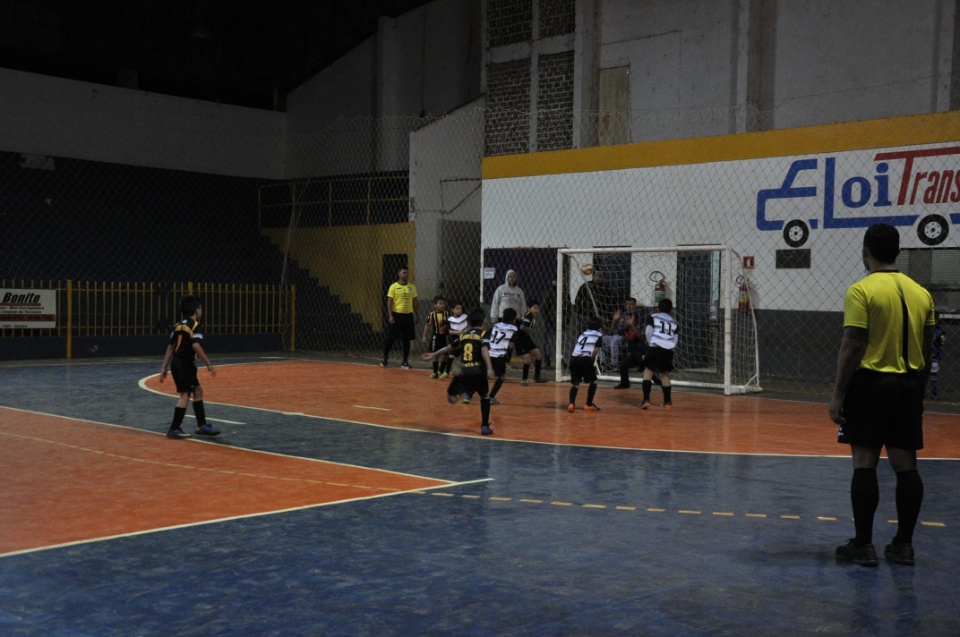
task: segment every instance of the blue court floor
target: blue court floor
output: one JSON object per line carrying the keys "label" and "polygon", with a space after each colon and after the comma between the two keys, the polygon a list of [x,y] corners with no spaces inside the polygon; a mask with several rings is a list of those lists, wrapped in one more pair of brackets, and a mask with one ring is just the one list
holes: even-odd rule
{"label": "blue court floor", "polygon": [[[207,411],[225,431],[214,443],[448,480],[455,486],[204,524],[0,556],[0,635],[49,636],[158,635],[168,636],[419,635],[849,635],[960,636],[960,461],[921,460],[926,497],[915,539],[917,566],[907,567],[886,563],[871,569],[835,563],[833,549],[853,535],[849,501],[850,461],[846,456],[804,457],[705,454],[561,446],[401,430],[211,403]],[[156,372],[160,359],[132,359],[109,362],[0,364],[0,406],[155,431],[166,430],[175,400],[139,389],[137,381]],[[881,504],[876,518],[875,543],[881,546],[894,534],[893,476],[885,462],[880,466]],[[217,483],[186,482],[171,468],[168,489],[218,491]],[[219,359],[217,364],[256,363],[256,359]],[[423,409],[447,409],[440,394],[437,403]],[[195,444],[159,438],[156,444]],[[354,376],[332,382],[356,383]]]}

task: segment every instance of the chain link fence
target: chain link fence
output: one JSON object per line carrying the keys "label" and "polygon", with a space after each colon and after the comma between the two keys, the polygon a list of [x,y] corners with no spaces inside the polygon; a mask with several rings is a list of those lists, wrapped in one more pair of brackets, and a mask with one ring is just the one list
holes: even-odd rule
{"label": "chain link fence", "polygon": [[[960,195],[956,152],[917,146],[931,153],[908,155],[909,148],[665,166],[661,156],[640,157],[647,146],[609,146],[652,139],[680,139],[709,148],[712,135],[765,126],[773,114],[727,108],[621,113],[492,113],[479,102],[440,118],[397,117],[341,120],[321,131],[289,135],[287,145],[291,179],[283,181],[218,175],[0,151],[0,280],[29,288],[31,281],[77,281],[145,285],[167,290],[191,280],[199,286],[277,286],[296,291],[296,303],[274,329],[280,331],[279,347],[357,357],[374,362],[382,353],[386,291],[401,265],[408,265],[419,292],[419,337],[435,296],[469,307],[489,304],[509,269],[516,271],[528,304],[570,294],[557,280],[557,248],[665,247],[694,244],[722,244],[757,261],[746,282],[756,318],[762,387],[823,395],[829,390],[840,335],[843,291],[862,272],[856,253],[862,227],[827,230],[837,219],[871,216],[894,217],[904,238],[903,269],[932,289],[949,335],[960,300],[960,270],[956,210]],[[639,271],[621,287],[643,307],[652,306],[655,284]],[[44,331],[1,329],[0,354],[9,359],[13,340],[48,337]],[[608,159],[634,153],[639,168],[608,169]],[[552,317],[545,313],[539,333],[548,351]],[[528,153],[539,148],[555,148],[572,143],[591,150]],[[824,208],[828,187],[834,208]],[[951,375],[948,353],[943,374]],[[603,268],[603,254],[592,265]]]}

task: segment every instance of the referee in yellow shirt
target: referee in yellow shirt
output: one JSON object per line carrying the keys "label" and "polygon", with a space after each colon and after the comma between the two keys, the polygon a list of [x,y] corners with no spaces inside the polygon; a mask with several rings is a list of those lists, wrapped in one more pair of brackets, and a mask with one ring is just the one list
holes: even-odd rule
{"label": "referee in yellow shirt", "polygon": [[415,285],[409,282],[409,271],[407,267],[402,267],[398,272],[398,281],[392,284],[388,290],[386,303],[388,318],[383,357],[380,363],[381,367],[387,367],[389,353],[395,340],[399,339],[402,343],[403,357],[401,368],[406,369],[410,368],[408,360],[410,349],[410,341],[416,338],[415,327],[418,319],[416,309],[417,291]]}
{"label": "referee in yellow shirt", "polygon": [[885,558],[899,564],[914,565],[915,557],[912,541],[923,498],[923,484],[917,466],[917,451],[923,448],[922,416],[924,387],[931,368],[931,349],[935,319],[933,299],[928,291],[909,277],[897,271],[895,262],[899,252],[899,232],[891,225],[880,223],[869,226],[865,234],[862,251],[863,262],[869,274],[847,290],[844,306],[844,330],[839,352],[834,392],[830,407],[830,417],[839,427],[838,442],[850,445],[854,468],[850,490],[856,536],[836,549],[836,558],[865,566],[877,566],[879,561],[873,543],[873,522],[879,499],[877,468],[882,447],[886,447],[889,463],[896,475],[896,506],[898,522],[895,535],[884,551]]}

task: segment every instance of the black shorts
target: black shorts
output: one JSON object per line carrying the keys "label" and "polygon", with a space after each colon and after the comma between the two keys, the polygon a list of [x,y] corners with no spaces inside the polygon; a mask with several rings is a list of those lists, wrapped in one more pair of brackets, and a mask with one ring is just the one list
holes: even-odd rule
{"label": "black shorts", "polygon": [[647,351],[644,360],[644,368],[649,369],[661,373],[669,373],[674,369],[673,365],[674,353],[674,349],[668,349],[652,346]]}
{"label": "black shorts", "polygon": [[509,358],[506,356],[502,357],[491,357],[492,367],[495,376],[500,377],[506,374],[507,365]]}
{"label": "black shorts", "polygon": [[198,370],[194,361],[174,357],[171,361],[170,369],[176,388],[179,393],[194,393],[197,387],[200,385],[197,374]]}
{"label": "black shorts", "polygon": [[535,349],[539,349],[536,344],[528,333],[520,331],[517,331],[513,336],[512,341],[516,354],[520,355],[524,355]]}
{"label": "black shorts", "polygon": [[853,376],[844,399],[843,410],[843,421],[838,432],[838,442],[876,449],[887,446],[905,450],[919,450],[923,448],[922,416],[924,388],[919,376],[913,375],[883,373],[867,370],[858,370]]}
{"label": "black shorts", "polygon": [[446,392],[451,395],[470,394],[476,394],[483,398],[487,397],[489,390],[489,382],[486,374],[455,375]]}
{"label": "black shorts", "polygon": [[401,313],[393,312],[395,323],[391,326],[392,337],[396,339],[400,339],[408,341],[416,339],[415,330],[415,321],[412,313]]}
{"label": "black shorts", "polygon": [[447,345],[447,334],[434,333],[431,340],[430,347],[430,352],[435,352],[441,349]]}
{"label": "black shorts", "polygon": [[597,374],[593,356],[577,356],[570,359],[569,370],[571,377],[571,384],[578,385],[583,381],[589,383],[593,383],[597,381]]}

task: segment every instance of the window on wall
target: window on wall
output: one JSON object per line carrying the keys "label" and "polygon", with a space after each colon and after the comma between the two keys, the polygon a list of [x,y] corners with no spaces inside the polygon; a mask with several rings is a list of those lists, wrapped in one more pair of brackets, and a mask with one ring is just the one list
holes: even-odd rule
{"label": "window on wall", "polygon": [[629,128],[629,66],[600,69],[598,90],[599,96],[598,129],[597,133],[599,145],[607,145],[624,144],[630,142]]}
{"label": "window on wall", "polygon": [[938,310],[941,314],[960,314],[960,248],[919,248],[902,250],[897,260],[897,268],[925,287],[931,292]]}

